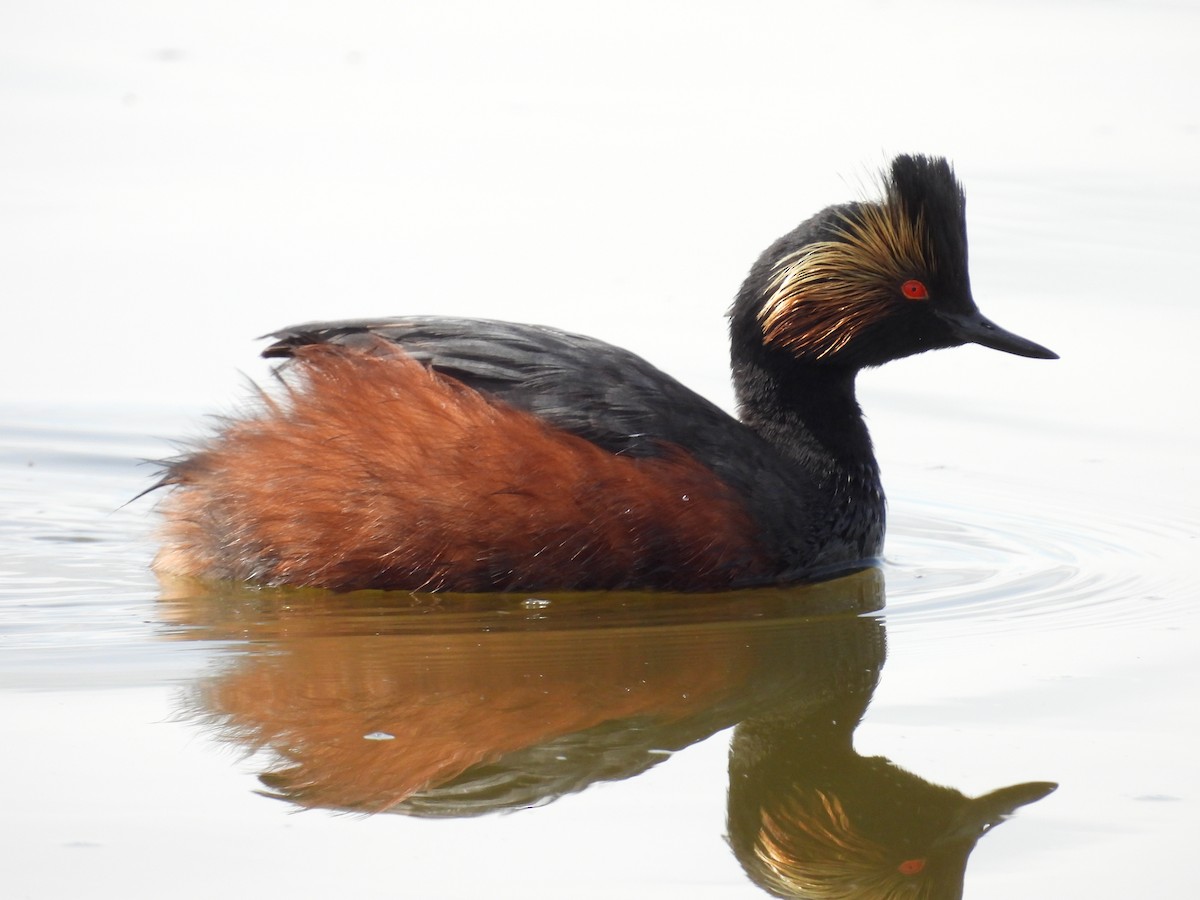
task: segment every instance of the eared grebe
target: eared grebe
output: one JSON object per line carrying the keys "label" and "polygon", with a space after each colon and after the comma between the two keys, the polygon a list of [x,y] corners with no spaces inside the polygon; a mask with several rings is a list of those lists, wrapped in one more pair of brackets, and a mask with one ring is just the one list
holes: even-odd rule
{"label": "eared grebe", "polygon": [[629,352],[590,338],[536,326],[493,321],[422,317],[307,324],[275,332],[264,357],[286,359],[282,396],[261,398],[261,410],[227,424],[204,448],[170,464],[160,484],[177,488],[165,503],[165,540],[154,565],[160,573],[339,589],[382,588],[462,591],[643,588],[702,591],[819,577],[870,563],[881,551],[886,511],[876,461],[854,392],[857,370],[928,350],[973,342],[1026,357],[1056,358],[1048,349],[999,328],[978,313],[969,286],[963,192],[947,160],[907,155],[893,159],[880,201],[830,206],[766,249],[744,283],[730,311],[732,368],[741,422]]}

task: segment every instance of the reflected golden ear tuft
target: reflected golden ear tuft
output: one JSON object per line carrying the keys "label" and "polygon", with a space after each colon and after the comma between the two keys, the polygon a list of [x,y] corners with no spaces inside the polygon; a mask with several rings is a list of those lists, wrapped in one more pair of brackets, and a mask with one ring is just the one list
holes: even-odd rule
{"label": "reflected golden ear tuft", "polygon": [[796,896],[810,898],[894,898],[900,896],[916,899],[935,896],[932,884],[920,878],[921,869],[906,872],[896,867],[891,850],[857,831],[838,798],[820,789],[810,792],[801,792],[781,800],[777,808],[762,810],[762,824],[754,849],[753,876],[777,896]]}

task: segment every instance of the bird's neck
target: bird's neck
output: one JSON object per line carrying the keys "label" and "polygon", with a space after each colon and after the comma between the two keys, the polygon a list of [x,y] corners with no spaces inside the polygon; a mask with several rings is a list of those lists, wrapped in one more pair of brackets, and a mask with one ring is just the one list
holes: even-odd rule
{"label": "bird's neck", "polygon": [[781,481],[789,486],[771,498],[760,498],[764,513],[761,520],[776,523],[777,533],[797,546],[784,548],[783,554],[803,561],[804,578],[824,568],[835,568],[879,557],[882,548],[886,515],[885,502],[871,442],[855,396],[855,369],[841,366],[802,364],[791,357],[764,352],[734,355],[733,373],[741,420],[774,448],[788,473]]}
{"label": "bird's neck", "polygon": [[877,485],[878,473],[871,442],[855,393],[856,370],[844,367],[800,363],[786,355],[734,361],[734,379],[740,415],[743,421],[771,443],[784,456],[822,481],[828,476],[864,479]]}

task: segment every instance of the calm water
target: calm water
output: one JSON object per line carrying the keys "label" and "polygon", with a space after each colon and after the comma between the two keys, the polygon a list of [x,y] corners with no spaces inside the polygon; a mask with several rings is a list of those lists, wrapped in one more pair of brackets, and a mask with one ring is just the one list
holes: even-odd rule
{"label": "calm water", "polygon": [[[878,4],[640,5],[636,14],[583,4],[569,17],[553,4],[353,5],[335,14],[272,2],[105,6],[21,1],[0,12],[1,120],[0,284],[10,335],[0,368],[0,853],[8,897],[759,897],[808,879],[810,896],[933,896],[1087,898],[1190,896],[1200,796],[1197,613],[1200,421],[1191,397],[1200,320],[1190,279],[1200,235],[1197,12],[1164,4],[977,4]],[[1045,364],[966,347],[864,372],[860,391],[889,491],[890,527],[883,569],[815,587],[709,597],[583,596],[429,597],[190,589],[153,580],[153,497],[134,501],[160,459],[245,395],[239,378],[265,379],[250,337],[302,319],[429,311],[550,322],[630,346],[718,402],[728,403],[722,312],[757,251],[813,210],[858,194],[857,176],[891,151],[947,152],[967,184],[975,293],[985,314],[1063,355]],[[921,855],[912,842],[941,836],[940,853]]]}
{"label": "calm water", "polygon": [[[559,896],[566,886],[581,896],[758,896],[730,847],[750,848],[763,821],[779,858],[810,861],[792,873],[883,877],[913,856],[909,834],[937,834],[972,814],[967,797],[1033,781],[1061,784],[1017,789],[1031,804],[976,846],[967,876],[968,896],[1133,896],[1183,870],[1195,799],[1195,594],[1184,561],[1197,531],[1185,510],[1099,512],[1086,498],[1028,479],[997,489],[947,469],[894,472],[892,527],[884,570],[810,588],[699,598],[637,596],[425,597],[233,590],[211,595],[155,583],[145,568],[153,547],[148,500],[121,506],[149,475],[135,460],[155,447],[152,417],[126,429],[64,425],[10,411],[0,456],[4,489],[3,688],[6,841],[22,896],[96,895],[127,896],[204,896],[236,884],[239,893],[338,891],[350,896]],[[804,838],[825,797],[838,798],[862,843],[847,863],[821,868],[831,848]],[[926,872],[898,880],[934,879],[954,863],[930,858]]]}

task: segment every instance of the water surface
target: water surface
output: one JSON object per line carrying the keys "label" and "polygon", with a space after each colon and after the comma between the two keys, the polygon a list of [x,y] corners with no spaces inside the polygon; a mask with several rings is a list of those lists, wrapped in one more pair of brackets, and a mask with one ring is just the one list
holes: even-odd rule
{"label": "water surface", "polygon": [[[255,890],[307,890],[314,882],[372,897],[396,890],[380,873],[402,866],[404,891],[459,897],[480,890],[551,896],[570,883],[587,895],[756,895],[732,848],[756,860],[746,821],[791,822],[833,795],[865,823],[864,872],[912,861],[901,834],[940,827],[972,796],[1034,782],[1014,820],[985,835],[970,858],[968,896],[1073,894],[1087,879],[1062,860],[1135,850],[1171,867],[1186,829],[1192,782],[1185,749],[1196,724],[1174,699],[1196,678],[1187,577],[1175,553],[1196,532],[1183,510],[1149,519],[1071,513],[1072,498],[975,485],[954,471],[901,471],[902,489],[956,500],[895,498],[885,567],[821,586],[704,597],[658,597],[634,594],[443,597],[229,589],[157,584],[145,568],[153,546],[148,500],[121,506],[151,475],[135,458],[154,442],[110,427],[70,429],[13,413],[1,456],[6,499],[2,700],[9,731],[7,809],[29,896],[57,896],[121,872],[125,895],[141,896],[187,869],[182,896],[200,896],[234,880]],[[871,778],[884,780],[905,812],[903,832],[888,824],[889,808]],[[448,865],[450,846],[471,855],[472,867]],[[771,833],[769,846],[815,855]],[[197,870],[192,856],[200,849],[213,862]]]}
{"label": "water surface", "polygon": [[[824,4],[561,6],[540,3],[341,6],[337,12],[273,4],[62,3],[7,3],[0,41],[8,66],[0,101],[10,140],[0,141],[0,278],[9,340],[0,360],[0,821],[7,896],[758,897],[804,878],[911,887],[955,876],[969,898],[1186,896],[1192,889],[1200,667],[1196,647],[1199,422],[1189,400],[1200,323],[1188,264],[1199,245],[1196,11],[1167,4]],[[245,379],[269,381],[251,338],[299,320],[435,312],[551,323],[619,342],[728,406],[723,311],[757,252],[812,211],[870,190],[863,175],[894,151],[947,153],[967,184],[974,292],[985,314],[1063,355],[1047,364],[965,347],[864,372],[859,388],[889,491],[890,526],[883,568],[824,586],[713,597],[414,597],[183,588],[153,580],[153,497],[128,502],[152,481],[153,465],[245,397]],[[957,856],[914,855],[912,836],[947,834]],[[996,829],[984,828],[1006,803],[1016,814]]]}

